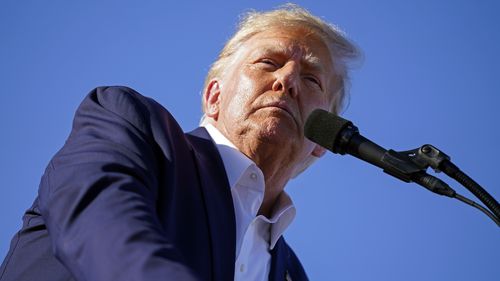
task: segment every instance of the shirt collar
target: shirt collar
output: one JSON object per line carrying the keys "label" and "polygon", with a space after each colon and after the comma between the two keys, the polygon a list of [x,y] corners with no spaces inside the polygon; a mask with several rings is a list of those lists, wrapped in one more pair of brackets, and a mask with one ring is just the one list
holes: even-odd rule
{"label": "shirt collar", "polygon": [[270,249],[272,250],[276,244],[278,240],[294,219],[296,215],[296,209],[290,197],[287,193],[283,191],[278,198],[276,204],[274,205],[271,218],[267,218],[263,216],[261,216],[265,222],[269,223],[270,227]]}
{"label": "shirt collar", "polygon": [[[255,165],[253,161],[247,157],[236,148],[233,143],[226,138],[221,132],[210,123],[204,125],[210,135],[214,141],[221,157],[227,174],[229,183],[231,188],[234,188],[240,179],[243,175],[248,170],[250,166]],[[258,170],[261,172],[259,168]]]}

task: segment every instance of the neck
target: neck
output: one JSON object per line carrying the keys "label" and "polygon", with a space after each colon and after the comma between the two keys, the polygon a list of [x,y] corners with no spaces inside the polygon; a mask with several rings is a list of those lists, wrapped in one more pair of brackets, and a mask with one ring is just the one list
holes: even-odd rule
{"label": "neck", "polygon": [[212,124],[230,141],[244,154],[252,160],[263,172],[265,183],[265,191],[263,201],[258,213],[270,217],[273,207],[278,197],[283,191],[286,184],[291,177],[297,161],[297,155],[294,146],[284,147],[283,142],[278,141],[268,138],[262,139],[255,131],[243,129],[244,130],[227,130],[225,126],[222,126],[214,121]]}
{"label": "neck", "polygon": [[265,183],[265,191],[263,201],[258,212],[259,215],[264,215],[269,218],[272,214],[273,207],[277,199],[283,191],[287,182],[291,177],[293,165],[289,164],[294,162],[290,159],[293,154],[281,148],[274,146],[270,146],[269,143],[260,143],[260,145],[249,147],[237,146],[240,150],[243,153],[253,161],[263,172]]}

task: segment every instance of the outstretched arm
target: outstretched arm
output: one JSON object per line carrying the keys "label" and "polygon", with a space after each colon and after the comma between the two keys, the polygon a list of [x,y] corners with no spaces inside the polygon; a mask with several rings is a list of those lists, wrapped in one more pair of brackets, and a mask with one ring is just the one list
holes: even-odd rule
{"label": "outstretched arm", "polygon": [[77,110],[71,134],[64,146],[51,161],[43,177],[39,192],[41,212],[46,222],[56,256],[70,271],[77,280],[107,281],[112,280],[197,280],[196,276],[185,264],[181,255],[162,229],[155,211],[158,190],[157,177],[158,149],[151,138],[148,112],[143,99],[131,89],[118,87],[96,88],[88,95]]}

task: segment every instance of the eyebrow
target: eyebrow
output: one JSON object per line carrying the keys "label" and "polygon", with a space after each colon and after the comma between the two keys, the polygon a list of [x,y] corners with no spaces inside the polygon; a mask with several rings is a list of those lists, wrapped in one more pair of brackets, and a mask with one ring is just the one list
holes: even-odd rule
{"label": "eyebrow", "polygon": [[323,72],[324,70],[323,64],[321,62],[319,58],[313,55],[312,55],[309,51],[301,61],[301,63],[305,64],[307,68],[312,70],[314,71]]}
{"label": "eyebrow", "polygon": [[[307,52],[301,59],[301,64],[305,65],[306,69],[316,72],[322,73],[325,69],[319,58],[311,53],[312,52]],[[293,53],[293,49],[289,48],[279,45],[273,45],[271,46],[267,46],[258,50],[255,54],[259,56],[269,53],[274,54],[284,54],[289,56]]]}

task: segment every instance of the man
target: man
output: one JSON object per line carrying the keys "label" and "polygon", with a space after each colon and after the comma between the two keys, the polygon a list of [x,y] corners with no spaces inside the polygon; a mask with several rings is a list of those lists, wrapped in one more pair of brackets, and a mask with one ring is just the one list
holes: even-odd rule
{"label": "man", "polygon": [[304,138],[303,125],[308,115],[316,108],[339,110],[344,97],[344,88],[347,78],[345,60],[356,55],[356,49],[334,28],[295,5],[273,11],[248,14],[233,37],[229,40],[208,74],[203,94],[204,126],[184,135],[174,119],[162,106],[127,87],[100,87],[91,92],[77,110],[71,134],[63,147],[50,162],[41,181],[39,195],[24,217],[23,229],[13,238],[10,250],[0,269],[0,280],[295,280],[308,280],[299,261],[282,237],[283,232],[293,219],[296,210],[284,189],[287,181],[305,169],[314,159],[323,155],[324,149]]}

